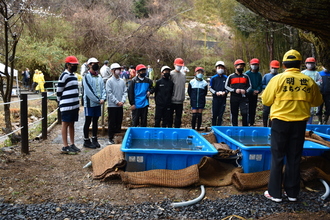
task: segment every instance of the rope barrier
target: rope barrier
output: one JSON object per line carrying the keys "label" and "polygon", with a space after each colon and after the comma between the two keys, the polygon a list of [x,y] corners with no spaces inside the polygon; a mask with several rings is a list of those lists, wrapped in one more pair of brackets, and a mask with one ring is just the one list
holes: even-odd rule
{"label": "rope barrier", "polygon": [[34,125],[43,120],[45,118],[40,118],[40,119],[32,123],[27,124],[29,125],[29,127]]}
{"label": "rope barrier", "polygon": [[22,129],[24,127],[19,127],[19,128],[7,134],[0,137],[0,140],[5,138],[14,133]]}
{"label": "rope barrier", "polygon": [[[2,136],[0,136],[0,140],[4,139],[10,135],[22,129],[24,127],[21,127],[13,131],[12,132]],[[30,128],[30,126],[32,127],[36,125],[36,124],[40,122],[45,118],[42,118],[32,123],[29,123],[28,125]],[[47,115],[47,117],[56,112],[57,112],[58,108],[55,109],[55,110]]]}
{"label": "rope barrier", "polygon": [[[18,101],[13,101],[4,103],[0,103],[0,105],[4,105],[8,104],[17,103],[21,102],[23,100],[16,100]],[[44,98],[42,97],[37,97],[39,98],[28,99],[28,101],[38,100]]]}
{"label": "rope barrier", "polygon": [[47,117],[54,113],[58,111],[59,107],[57,107],[54,111],[48,114]]}
{"label": "rope barrier", "polygon": [[0,103],[0,105],[4,105],[9,104],[21,102],[23,100],[17,100],[19,101],[15,101],[4,103]]}

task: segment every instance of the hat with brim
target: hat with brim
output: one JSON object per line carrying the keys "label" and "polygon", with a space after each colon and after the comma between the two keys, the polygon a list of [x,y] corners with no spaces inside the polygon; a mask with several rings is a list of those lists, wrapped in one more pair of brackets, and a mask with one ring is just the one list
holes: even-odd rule
{"label": "hat with brim", "polygon": [[284,54],[283,58],[283,62],[290,61],[302,61],[302,57],[300,53],[296,50],[292,50],[294,49],[288,51]]}
{"label": "hat with brim", "polygon": [[172,69],[168,66],[164,66],[161,68],[161,72],[162,72],[167,69],[170,70]]}

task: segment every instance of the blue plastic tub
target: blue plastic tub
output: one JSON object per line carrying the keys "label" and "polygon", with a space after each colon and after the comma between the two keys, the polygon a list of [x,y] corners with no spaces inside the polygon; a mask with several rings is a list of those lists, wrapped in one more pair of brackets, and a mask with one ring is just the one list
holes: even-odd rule
{"label": "blue plastic tub", "polygon": [[320,125],[308,124],[307,127],[308,130],[313,130],[311,131],[319,132],[325,134],[330,135],[330,125]]}
{"label": "blue plastic tub", "polygon": [[[266,127],[243,127],[221,126],[213,126],[212,128],[216,137],[218,143],[223,142],[227,144],[230,148],[235,150],[239,149],[242,157],[240,161],[240,164],[243,168],[244,173],[249,173],[262,171],[270,169],[271,162],[270,139],[271,132],[270,128]],[[325,151],[330,149],[323,145],[309,141],[305,141],[304,146],[303,156],[319,156]],[[330,136],[315,132],[326,140],[330,140]],[[248,147],[243,143],[248,143],[249,145]]]}
{"label": "blue plastic tub", "polygon": [[127,130],[123,140],[121,149],[125,154],[125,158],[127,162],[126,170],[131,172],[151,170],[156,169],[168,169],[175,170],[182,169],[195,164],[199,163],[201,158],[205,156],[211,157],[219,152],[202,136],[199,133],[192,129],[164,128],[131,127]]}

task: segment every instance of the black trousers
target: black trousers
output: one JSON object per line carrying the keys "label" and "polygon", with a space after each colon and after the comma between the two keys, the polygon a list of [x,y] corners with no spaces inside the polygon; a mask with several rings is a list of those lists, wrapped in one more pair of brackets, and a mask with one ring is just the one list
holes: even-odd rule
{"label": "black trousers", "polygon": [[92,126],[92,136],[95,137],[97,136],[98,126],[98,121],[99,117],[85,116],[85,121],[83,129],[84,137],[85,139],[89,138],[89,128],[91,124],[92,123],[93,123]]}
{"label": "black trousers", "polygon": [[173,126],[173,117],[175,112],[174,125],[175,128],[180,128],[181,126],[182,120],[181,122],[183,110],[183,104],[173,104],[172,102],[171,107],[171,109],[169,122],[171,127]]}
{"label": "black trousers", "polygon": [[223,115],[225,111],[226,105],[226,97],[223,97],[219,98],[213,98],[212,103],[212,126],[221,126],[223,121]]}
{"label": "black trousers", "polygon": [[[268,186],[268,190],[270,195],[276,198],[282,198],[282,184],[283,182],[284,189],[289,197],[295,198],[298,196],[300,189],[300,165],[304,142],[306,126],[307,122],[305,121],[288,122],[276,119],[272,120],[271,135],[271,165],[270,176]],[[284,174],[282,173],[284,161],[284,158],[286,158],[286,164]]]}
{"label": "black trousers", "polygon": [[263,105],[263,126],[266,127],[268,126],[269,117],[270,113],[271,106],[267,106]]}
{"label": "black trousers", "polygon": [[156,105],[155,116],[155,122],[154,127],[160,127],[162,121],[162,127],[172,127],[169,120],[171,112],[171,107],[169,106],[162,106]]}
{"label": "black trousers", "polygon": [[123,107],[109,107],[107,108],[108,112],[108,135],[109,139],[113,139],[115,133],[119,133],[121,132],[121,128],[123,117]]}
{"label": "black trousers", "polygon": [[147,127],[147,120],[148,110],[148,106],[147,106],[143,108],[137,108],[139,109],[132,110],[132,126],[135,127]]}
{"label": "black trousers", "polygon": [[330,94],[322,94],[322,95],[324,102],[319,106],[318,110],[319,111],[315,114],[318,115],[322,116],[323,114],[323,106],[325,106],[325,110],[324,115],[329,116],[330,114]]}
{"label": "black trousers", "polygon": [[231,117],[232,125],[234,126],[238,126],[238,116],[239,110],[240,110],[242,117],[242,125],[244,126],[248,126],[248,113],[249,107],[248,98],[246,97],[242,97],[234,95],[231,95],[230,100]]}
{"label": "black trousers", "polygon": [[248,121],[250,125],[254,125],[255,121],[256,110],[257,106],[258,99],[258,95],[249,94],[247,95],[249,102],[249,113],[248,113],[249,115],[248,120],[250,121]]}

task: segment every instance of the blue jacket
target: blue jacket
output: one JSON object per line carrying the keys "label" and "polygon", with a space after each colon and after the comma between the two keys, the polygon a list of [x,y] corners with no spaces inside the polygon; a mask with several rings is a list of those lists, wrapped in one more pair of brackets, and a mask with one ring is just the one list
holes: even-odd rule
{"label": "blue jacket", "polygon": [[191,80],[188,86],[188,94],[190,98],[190,103],[192,108],[203,108],[205,107],[207,91],[208,91],[208,85],[206,81],[204,80],[200,81],[199,82],[196,78]]}
{"label": "blue jacket", "polygon": [[137,109],[147,107],[145,106],[149,106],[149,101],[147,96],[147,92],[153,93],[154,92],[153,83],[149,78],[145,77],[141,81],[137,76],[133,78],[131,83],[128,89],[128,96],[130,105],[135,105],[135,106]]}
{"label": "blue jacket", "polygon": [[326,72],[323,70],[319,72],[319,73],[322,78],[322,83],[320,89],[322,94],[330,94],[330,72]]}
{"label": "blue jacket", "polygon": [[264,90],[269,82],[273,77],[277,75],[277,74],[268,73],[266,74],[265,74],[262,80],[262,89]]}
{"label": "blue jacket", "polygon": [[84,75],[83,81],[84,93],[84,107],[96,107],[101,105],[99,100],[106,100],[106,92],[103,79],[102,79],[101,75],[93,76],[89,71],[88,73]]}

